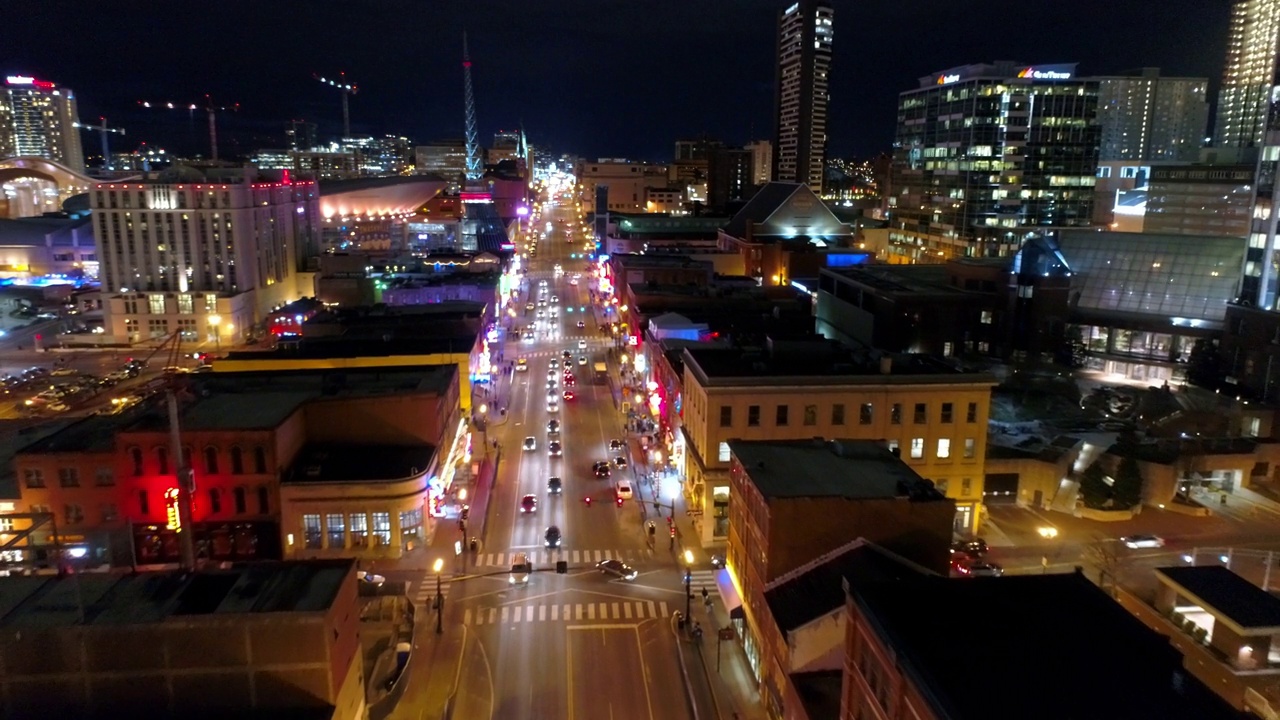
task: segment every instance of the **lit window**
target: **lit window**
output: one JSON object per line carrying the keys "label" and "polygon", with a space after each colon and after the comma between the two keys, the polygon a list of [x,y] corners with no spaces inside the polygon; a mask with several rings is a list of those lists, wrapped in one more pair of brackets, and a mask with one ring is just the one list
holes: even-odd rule
{"label": "lit window", "polygon": [[951,442],[949,438],[940,438],[937,442],[937,448],[936,457],[942,459],[949,458],[950,454],[950,448]]}
{"label": "lit window", "polygon": [[730,448],[727,442],[720,442],[718,449],[718,460],[721,462],[729,462],[731,454],[730,452]]}
{"label": "lit window", "polygon": [[911,441],[911,448],[910,457],[913,459],[919,459],[923,458],[924,450],[924,438],[913,438]]}
{"label": "lit window", "polygon": [[975,438],[966,438],[964,441],[963,457],[969,459],[975,456],[976,441]]}

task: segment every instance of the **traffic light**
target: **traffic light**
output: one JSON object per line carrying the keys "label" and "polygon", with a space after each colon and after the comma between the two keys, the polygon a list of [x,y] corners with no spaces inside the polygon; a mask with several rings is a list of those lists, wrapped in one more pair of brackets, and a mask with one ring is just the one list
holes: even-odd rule
{"label": "traffic light", "polygon": [[669,530],[670,534],[670,537],[674,539],[676,536],[676,529],[673,525]]}

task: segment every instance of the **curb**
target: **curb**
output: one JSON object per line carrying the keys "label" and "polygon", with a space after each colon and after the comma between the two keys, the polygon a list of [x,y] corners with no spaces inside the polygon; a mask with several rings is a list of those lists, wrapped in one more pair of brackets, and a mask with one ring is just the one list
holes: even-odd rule
{"label": "curb", "polygon": [[[683,648],[681,647],[682,639],[679,632],[674,626],[677,620],[673,614],[670,623],[673,627],[671,629],[672,634],[675,639],[675,646],[685,690],[686,700],[692,715],[693,720],[699,720],[699,714],[696,701],[694,697],[686,662],[684,656]],[[714,699],[714,691],[712,695]]]}

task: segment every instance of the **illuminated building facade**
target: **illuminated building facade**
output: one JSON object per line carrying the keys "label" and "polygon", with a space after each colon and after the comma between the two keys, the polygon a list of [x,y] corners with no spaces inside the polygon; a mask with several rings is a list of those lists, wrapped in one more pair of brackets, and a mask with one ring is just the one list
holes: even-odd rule
{"label": "illuminated building facade", "polygon": [[264,320],[272,309],[314,292],[298,286],[299,267],[313,251],[320,237],[320,205],[315,182],[293,180],[289,172],[261,173],[253,168],[207,169],[173,166],[142,182],[97,184],[90,193],[99,247],[100,276],[105,296],[107,335],[132,344],[182,331],[184,340],[238,341]]}
{"label": "illuminated building facade", "polygon": [[1214,146],[1224,148],[1259,147],[1263,140],[1271,104],[1271,93],[1276,74],[1277,46],[1280,41],[1280,0],[1237,0],[1232,7],[1227,54],[1217,106]]}
{"label": "illuminated building facade", "polygon": [[1099,78],[1098,123],[1101,128],[1099,161],[1139,160],[1189,162],[1197,160],[1204,140],[1208,119],[1207,80],[1203,78],[1160,77],[1158,68],[1145,68],[1129,75]]}
{"label": "illuminated building facade", "polygon": [[463,139],[439,141],[426,145],[414,146],[415,173],[437,175],[448,182],[450,192],[457,192],[461,187],[463,177],[466,171],[467,154]]}
{"label": "illuminated building facade", "polygon": [[766,184],[772,180],[773,146],[769,140],[757,140],[747,144],[745,148],[751,151],[752,158],[751,162],[752,170],[751,184],[759,186]]}
{"label": "illuminated building facade", "polygon": [[85,169],[83,152],[77,127],[78,117],[75,95],[70,89],[56,87],[53,83],[26,76],[7,76],[4,86],[0,87],[0,159],[11,157],[41,157],[56,161],[76,172],[83,173]]}
{"label": "illuminated building facade", "polygon": [[1077,77],[1075,64],[1029,65],[1001,62],[956,67],[920,78],[918,88],[900,94],[888,210],[890,252],[909,262],[941,262],[954,256],[1009,256],[1016,252],[1027,238],[1053,232],[1058,228],[1090,226],[1100,132],[1096,121],[1099,81]]}
{"label": "illuminated building facade", "polygon": [[773,180],[806,184],[816,194],[822,193],[827,132],[827,112],[829,97],[829,75],[832,53],[834,6],[826,0],[798,0],[780,13],[778,27],[777,64]]}

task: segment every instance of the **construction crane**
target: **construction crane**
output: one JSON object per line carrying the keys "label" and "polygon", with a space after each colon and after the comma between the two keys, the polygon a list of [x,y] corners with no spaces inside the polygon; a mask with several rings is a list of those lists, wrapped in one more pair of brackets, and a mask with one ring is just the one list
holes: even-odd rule
{"label": "construction crane", "polygon": [[343,118],[343,139],[351,137],[349,115],[349,96],[358,93],[358,86],[353,82],[348,82],[345,76],[345,72],[340,72],[337,78],[329,78],[313,73],[313,78],[322,83],[338,89],[341,94]]}
{"label": "construction crane", "polygon": [[[212,160],[218,160],[217,127],[216,123],[217,113],[223,111],[238,111],[240,107],[239,103],[221,106],[215,104],[209,94],[204,95],[205,101],[203,105],[208,115],[208,122],[210,142],[210,156]],[[194,103],[185,103],[138,101],[139,105],[145,108],[186,109],[190,114],[199,109],[201,105]]]}
{"label": "construction crane", "polygon": [[121,128],[114,128],[108,127],[106,117],[100,117],[100,124],[96,125],[90,125],[77,122],[73,123],[74,127],[92,132],[96,132],[100,133],[101,139],[103,162],[104,169],[113,169],[110,162],[110,155],[108,138],[109,134],[116,134],[125,135],[126,131]]}

